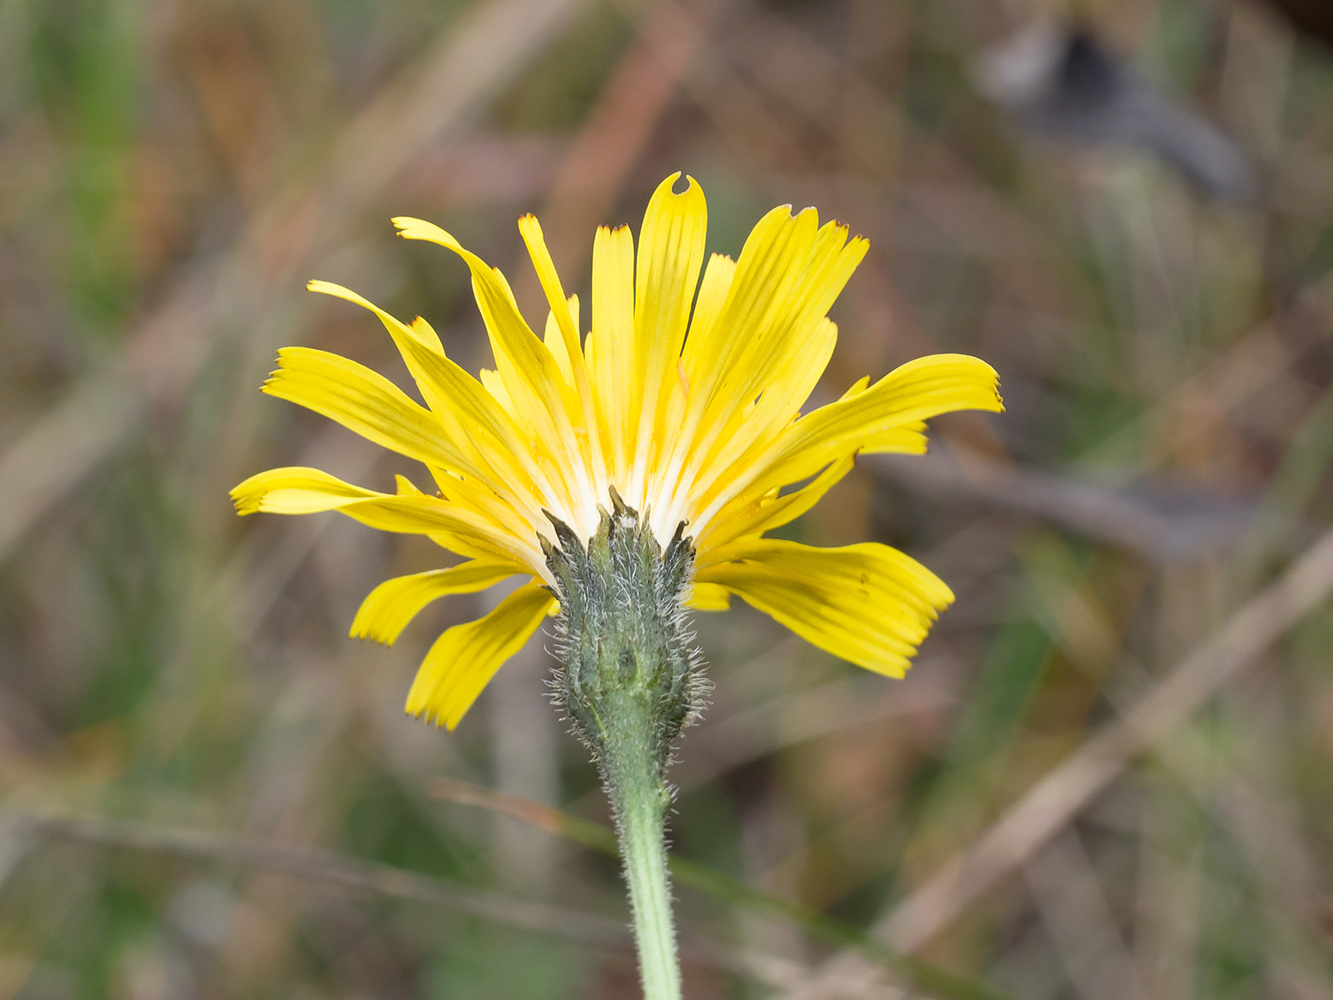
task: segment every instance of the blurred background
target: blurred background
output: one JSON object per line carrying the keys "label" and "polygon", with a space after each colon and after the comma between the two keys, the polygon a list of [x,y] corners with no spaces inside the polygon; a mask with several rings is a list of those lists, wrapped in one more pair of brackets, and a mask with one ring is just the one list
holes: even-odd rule
{"label": "blurred background", "polygon": [[345,283],[403,316],[426,315],[468,369],[490,364],[462,267],[443,250],[394,238],[390,215],[428,217],[508,273],[530,318],[545,312],[513,221],[537,211],[569,288],[585,295],[594,225],[638,221],[654,184],[678,168],[699,178],[710,202],[710,249],[735,254],[754,220],[776,203],[812,204],[873,242],[835,312],[842,336],[820,398],[925,352],[975,352],[1001,371],[1008,413],[938,419],[927,458],[864,461],[791,535],[825,545],[877,537],[924,559],[959,595],[902,683],[832,660],[745,607],[697,621],[717,691],[705,721],[683,741],[673,837],[690,998],[1300,998],[1333,996],[1333,607],[1333,491],[1333,54],[1325,5],[1232,0],[429,0],[2,0],[0,31],[0,998],[630,998],[639,995],[615,860],[599,850],[607,817],[591,766],[546,704],[541,641],[510,663],[453,735],[402,716],[414,667],[439,630],[484,610],[487,594],[439,602],[390,650],[344,638],[359,600],[385,576],[437,566],[439,550],[331,515],[237,519],[226,490],[271,465],[312,464],[376,489],[421,470],[257,389],[278,346],[308,343],[407,378],[373,316],[301,290],[310,276]]}

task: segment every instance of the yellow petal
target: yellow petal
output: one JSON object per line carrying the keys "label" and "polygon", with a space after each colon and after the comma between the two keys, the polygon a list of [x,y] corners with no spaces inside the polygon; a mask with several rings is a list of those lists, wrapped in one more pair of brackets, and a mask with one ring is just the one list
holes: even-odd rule
{"label": "yellow petal", "polygon": [[511,417],[516,417],[516,412],[498,372],[492,369],[481,369],[479,373],[481,382],[484,387]]}
{"label": "yellow petal", "polygon": [[283,514],[302,514],[320,512],[336,509],[350,501],[377,497],[382,494],[346,483],[320,470],[307,467],[285,467],[270,470],[251,476],[232,490],[230,495],[239,514],[246,515],[262,511]]}
{"label": "yellow petal", "polygon": [[862,376],[846,390],[838,400],[841,401],[852,398],[864,391],[868,388],[870,381],[870,376]]}
{"label": "yellow petal", "polygon": [[635,295],[635,384],[640,399],[630,489],[635,498],[642,494],[655,447],[663,440],[662,425],[676,380],[676,366],[681,354],[705,248],[707,212],[703,191],[694,178],[687,178],[687,189],[678,195],[671,189],[680,176],[679,171],[662,182],[652,196],[646,209],[638,246]]}
{"label": "yellow petal", "polygon": [[512,408],[496,406],[481,384],[444,354],[438,336],[420,316],[409,326],[356,293],[330,282],[310,281],[308,290],[341,298],[373,312],[389,332],[428,405],[440,420],[451,442],[456,443],[452,462],[435,462],[489,480],[493,488],[505,487],[518,496],[530,495],[533,488],[546,485],[530,455],[527,443],[523,442],[508,415]]}
{"label": "yellow petal", "polygon": [[265,393],[306,407],[337,422],[379,445],[424,462],[450,465],[463,459],[458,450],[447,438],[442,425],[436,416],[410,399],[390,381],[372,370],[338,355],[304,347],[292,347],[279,350],[278,367],[262,387]]}
{"label": "yellow petal", "polygon": [[699,518],[700,528],[721,508],[740,495],[759,496],[772,488],[809,477],[829,463],[859,450],[925,452],[925,439],[920,430],[922,420],[953,410],[974,409],[998,412],[1004,408],[997,390],[998,377],[990,365],[966,355],[935,355],[907,362],[864,391],[819,408],[795,422],[762,454],[712,475],[713,484],[699,483],[700,493],[718,491]]}
{"label": "yellow petal", "polygon": [[827,352],[818,363],[808,360],[796,363],[804,354],[820,354],[827,334],[826,313],[868,250],[868,242],[858,237],[847,241],[848,228],[829,222],[817,232],[802,271],[794,275],[785,295],[777,301],[763,327],[748,345],[733,370],[728,383],[719,390],[719,400],[725,411],[751,400],[761,391],[768,395],[774,383],[792,377],[778,374],[789,368],[794,378],[792,406],[800,406],[809,395],[828,360]]}
{"label": "yellow petal", "polygon": [[[831,465],[807,485],[786,495],[768,497],[746,504],[733,512],[723,511],[696,537],[696,546],[701,553],[723,546],[736,539],[748,535],[758,535],[791,522],[808,511],[820,501],[830,488],[847,475],[854,466],[854,457],[848,456]],[[708,557],[701,554],[701,563]]]}
{"label": "yellow petal", "polygon": [[712,403],[740,360],[755,347],[773,310],[778,308],[789,291],[792,278],[806,263],[817,232],[817,217],[813,209],[806,209],[793,218],[788,205],[771,211],[755,226],[743,247],[724,301],[714,322],[686,345],[686,366],[692,376],[699,375],[698,393],[692,411],[699,420]]}
{"label": "yellow petal", "polygon": [[479,591],[513,575],[519,569],[511,563],[485,560],[472,560],[454,567],[392,578],[380,584],[366,597],[359,609],[350,630],[351,638],[367,638],[389,645],[393,644],[406,626],[427,604],[446,595]]}
{"label": "yellow petal", "polygon": [[[770,225],[757,227],[751,256],[762,262],[766,257],[789,268],[766,303],[759,287],[751,291],[755,298],[740,319],[724,319],[700,331],[700,352],[716,376],[704,379],[679,436],[669,475],[672,489],[678,493],[677,480],[689,483],[710,477],[700,471],[724,469],[744,453],[754,453],[794,418],[827,366],[837,339],[836,327],[825,315],[868,249],[868,242],[858,237],[848,241],[848,228],[832,222],[815,231],[816,213],[808,209],[791,221],[770,213]],[[734,279],[739,302],[744,300],[743,282],[756,282],[754,265]],[[741,333],[732,327],[736,322],[750,325]],[[693,453],[687,461],[680,456],[686,448]],[[745,420],[745,433],[739,433],[738,421]],[[748,413],[758,397],[755,413]]]}
{"label": "yellow petal", "polygon": [[428,495],[413,484],[410,479],[400,474],[395,474],[396,495],[401,496],[426,496]]}
{"label": "yellow petal", "polygon": [[[417,317],[412,324],[405,324],[389,313],[350,289],[335,283],[317,279],[307,281],[306,289],[312,292],[336,297],[360,306],[376,315],[396,341],[399,334],[416,341],[428,349],[443,354],[443,346],[437,333],[423,318]],[[413,364],[410,357],[404,357],[409,367]]]}
{"label": "yellow petal", "polygon": [[431,466],[430,470],[442,498],[451,503],[479,513],[498,529],[523,537],[536,539],[538,526],[545,529],[550,523],[540,511],[516,509],[513,502],[515,498],[498,494],[477,479]]}
{"label": "yellow petal", "polygon": [[911,421],[901,425],[885,428],[864,438],[859,453],[868,454],[891,453],[904,454],[922,454],[925,450],[925,434],[927,427],[925,421]]}
{"label": "yellow petal", "polygon": [[546,573],[544,557],[538,548],[535,533],[529,540],[516,532],[496,525],[478,513],[435,497],[425,495],[387,496],[372,499],[352,501],[337,508],[343,513],[373,528],[396,533],[442,535],[451,539],[450,548],[465,555],[498,557],[520,563],[535,573]]}
{"label": "yellow petal", "polygon": [[592,493],[585,466],[574,448],[576,437],[569,416],[579,408],[578,399],[561,375],[558,364],[545,344],[532,332],[518,310],[512,292],[502,274],[462,247],[452,235],[429,222],[400,216],[392,220],[403,238],[431,241],[447,248],[463,259],[471,272],[474,295],[486,326],[500,374],[515,410],[535,422],[538,436],[556,450],[562,461],[557,466],[570,494]]}
{"label": "yellow petal", "polygon": [[425,531],[426,536],[448,550],[494,560],[494,553],[509,552],[513,558],[500,560],[515,563],[514,572],[525,571],[543,575],[546,570],[544,555],[537,552],[534,541],[538,536],[534,518],[526,517],[515,509],[507,499],[496,494],[468,476],[431,466],[429,470],[439,489],[439,498],[424,493],[402,475],[395,476],[398,497],[421,497],[426,504],[436,504],[443,500],[448,506],[481,518],[471,523],[489,528],[493,543],[465,542],[457,533]]}
{"label": "yellow petal", "polygon": [[626,490],[628,463],[634,447],[632,438],[639,409],[635,365],[633,330],[634,322],[634,245],[628,226],[614,228],[600,227],[595,236],[592,269],[592,324],[597,356],[595,371],[597,396],[610,436],[608,450],[613,480]]}
{"label": "yellow petal", "polygon": [[240,513],[259,511],[296,514],[336,510],[375,529],[391,532],[428,535],[443,546],[462,555],[514,562],[541,576],[548,572],[534,532],[515,531],[513,521],[498,523],[476,510],[419,492],[399,476],[400,495],[390,495],[353,486],[316,469],[290,468],[273,470],[251,477],[231,492]]}
{"label": "yellow petal", "polygon": [[573,423],[582,445],[572,453],[574,457],[587,462],[587,471],[595,495],[599,497],[606,493],[607,483],[603,448],[599,433],[599,423],[578,329],[578,305],[576,297],[566,297],[537,218],[529,214],[519,220],[519,227],[549,305],[558,336],[553,337],[549,328],[545,342],[566,378],[565,386],[573,389],[578,401],[569,411],[578,417]]}
{"label": "yellow petal", "polygon": [[705,267],[680,364],[685,392],[674,398],[668,426],[679,427],[683,425],[687,411],[697,397],[696,387],[703,383],[705,374],[700,367],[702,363],[700,346],[706,343],[713,334],[714,325],[725,301],[736,269],[735,261],[725,255],[713,254]]}
{"label": "yellow petal", "polygon": [[556,603],[549,593],[534,581],[516,590],[483,618],[450,628],[434,643],[418,671],[408,696],[406,710],[410,714],[453,729],[501,665],[524,645]]}
{"label": "yellow petal", "polygon": [[[574,386],[574,376],[570,360],[560,328],[557,315],[553,312],[548,312],[543,341],[554,357],[561,372],[569,385]],[[578,301],[576,296],[571,296],[570,302],[571,306]]]}
{"label": "yellow petal", "polygon": [[875,542],[830,549],[820,549],[778,539],[742,539],[716,554],[722,562],[700,569],[697,580],[722,585],[818,647],[868,669],[891,676],[903,676],[913,654],[941,610],[954,600],[949,588],[926,568],[901,552]]}
{"label": "yellow petal", "polygon": [[689,597],[685,604],[695,610],[702,611],[726,611],[730,606],[730,592],[724,587],[715,583],[700,582],[696,580],[691,586]]}
{"label": "yellow petal", "polygon": [[[529,214],[519,219],[519,228],[551,310],[551,314],[558,332],[558,337],[547,336],[545,343],[559,364],[561,354],[564,358],[563,368],[570,384],[576,389],[585,417],[584,427],[594,427],[593,403],[578,328],[577,298],[567,299],[536,216]],[[598,440],[594,434],[590,439],[594,466],[601,466]]]}
{"label": "yellow petal", "polygon": [[746,360],[757,347],[790,294],[791,284],[803,271],[817,236],[817,215],[809,208],[792,217],[789,206],[780,206],[763,217],[747,238],[716,320],[686,343],[681,362],[689,382],[689,402],[678,425],[659,427],[659,437],[669,438],[670,447],[660,463],[657,508],[664,506],[661,497],[677,495],[682,484],[689,489],[704,457],[733,425],[733,418],[753,403],[755,392],[746,400],[738,396],[734,387]]}
{"label": "yellow petal", "polygon": [[724,254],[712,254],[704,271],[689,330],[689,337],[683,359],[688,373],[695,374],[700,349],[712,332],[714,325],[727,297],[736,269],[736,262]]}
{"label": "yellow petal", "polygon": [[[721,412],[705,421],[706,430],[695,443],[695,451],[681,478],[695,488],[696,500],[708,495],[698,484],[713,482],[718,472],[735,466],[739,471],[752,467],[780,432],[799,415],[799,408],[809,395],[832,354],[837,338],[837,326],[825,317],[814,326],[812,335],[804,338],[800,351],[791,355],[774,375],[758,400],[734,411],[728,418]],[[683,519],[691,513],[682,509],[678,513]],[[868,442],[861,450],[873,450]],[[752,490],[745,498],[754,499]]]}

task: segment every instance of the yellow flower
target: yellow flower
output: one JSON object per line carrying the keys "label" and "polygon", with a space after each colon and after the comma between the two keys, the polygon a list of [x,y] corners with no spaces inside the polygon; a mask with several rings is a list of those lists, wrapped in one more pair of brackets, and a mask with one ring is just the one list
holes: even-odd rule
{"label": "yellow flower", "polygon": [[263,391],[321,413],[372,441],[426,464],[438,493],[423,492],[399,476],[396,495],[359,488],[313,468],[279,468],[251,477],[231,491],[238,511],[295,514],[337,510],[380,530],[421,534],[466,559],[457,566],[387,580],[365,598],[350,634],[391,644],[423,606],[444,595],[477,591],[515,575],[530,577],[484,617],[444,631],[428,652],[408,695],[407,711],[453,728],[497,670],[556,609],[541,539],[556,540],[547,511],[588,539],[614,488],[665,545],[682,521],[697,553],[690,606],[703,611],[723,610],[733,593],[820,648],[873,671],[900,678],[938,613],[954,599],[948,587],[924,566],[887,545],[868,543],[825,549],[761,536],[808,511],[850,469],[857,453],[923,453],[926,418],[958,409],[1002,410],[994,369],[972,356],[939,354],[905,364],[873,384],[863,378],[834,403],[800,414],[834,350],[836,327],[825,315],[868,248],[834,221],[819,227],[815,209],[774,208],[755,225],[737,261],[714,253],[704,267],[706,206],[696,181],[676,194],[676,173],[660,184],[647,206],[637,250],[627,227],[598,229],[593,249],[591,330],[581,344],[579,299],[565,294],[534,216],[518,224],[550,306],[543,339],[524,322],[505,278],[431,222],[393,219],[402,237],[439,243],[466,262],[497,365],[476,379],[448,358],[435,331],[421,317],[405,324],[344,287],[314,280],[307,287],[357,303],[377,314],[402,354],[426,407],[374,371],[337,355],[305,347],[284,348]]}

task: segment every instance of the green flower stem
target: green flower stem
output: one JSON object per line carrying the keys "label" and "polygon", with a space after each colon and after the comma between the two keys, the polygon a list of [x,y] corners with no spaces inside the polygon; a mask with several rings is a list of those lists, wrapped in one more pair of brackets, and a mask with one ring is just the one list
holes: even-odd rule
{"label": "green flower stem", "polygon": [[672,918],[665,843],[665,820],[672,799],[665,778],[673,741],[699,710],[705,687],[692,652],[684,602],[693,563],[693,550],[682,525],[664,548],[612,490],[610,512],[604,511],[597,531],[586,543],[561,521],[551,517],[558,544],[543,543],[561,608],[555,635],[563,663],[556,685],[560,701],[576,732],[593,752],[615,816],[630,896],[645,1000],[681,1000],[681,985]]}
{"label": "green flower stem", "polygon": [[605,788],[614,812],[631,904],[645,1000],[680,1000],[682,994],[671,905],[664,826],[671,796],[662,777],[660,763],[639,734],[654,723],[645,707],[632,698],[612,698],[602,714],[605,738],[600,762]]}

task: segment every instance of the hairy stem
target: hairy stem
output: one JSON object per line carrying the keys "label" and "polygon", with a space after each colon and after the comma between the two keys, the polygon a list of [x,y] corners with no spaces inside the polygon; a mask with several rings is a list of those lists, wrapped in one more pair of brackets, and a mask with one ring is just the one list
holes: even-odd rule
{"label": "hairy stem", "polygon": [[673,740],[697,713],[705,690],[692,649],[684,605],[693,566],[693,548],[680,527],[664,550],[632,509],[611,492],[612,512],[604,512],[597,532],[586,543],[561,521],[552,518],[559,545],[546,544],[546,554],[561,607],[556,633],[564,665],[557,682],[558,697],[576,731],[593,752],[615,816],[630,896],[645,1000],[680,1000],[681,990],[666,863],[665,820],[672,797],[665,778]]}
{"label": "hairy stem", "polygon": [[631,905],[645,1000],[680,1000],[681,990],[666,859],[665,832],[666,813],[671,797],[663,778],[660,762],[654,759],[640,733],[654,722],[642,705],[629,698],[615,698],[603,713],[605,741],[599,762],[605,789],[614,812]]}

